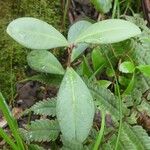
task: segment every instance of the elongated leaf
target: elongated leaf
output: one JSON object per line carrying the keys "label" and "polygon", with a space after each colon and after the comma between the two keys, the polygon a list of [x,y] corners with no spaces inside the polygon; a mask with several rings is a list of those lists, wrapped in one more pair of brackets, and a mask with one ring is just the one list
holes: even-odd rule
{"label": "elongated leaf", "polygon": [[150,150],[150,138],[142,127],[138,126],[134,126],[132,127],[125,123],[124,122],[121,134],[121,143],[124,145],[122,146],[126,148],[124,149],[133,150]]}
{"label": "elongated leaf", "polygon": [[[72,25],[69,30],[68,35],[68,41],[71,43],[73,43],[79,35],[79,34],[89,27],[91,24],[90,22],[86,21],[82,20],[84,21],[79,21]],[[79,44],[75,45],[75,47],[73,49],[71,56],[71,61],[73,61],[85,50],[88,46],[88,44],[82,43],[83,44]]]}
{"label": "elongated leaf", "polygon": [[64,36],[53,27],[47,23],[38,19],[30,17],[22,17],[24,18],[19,18],[13,21],[8,25],[7,29],[7,33],[15,40],[22,45],[28,48],[35,49],[49,49],[53,48],[58,47],[68,46],[68,43]]}
{"label": "elongated leaf", "polygon": [[39,142],[44,141],[53,141],[57,139],[58,135],[60,130],[59,131],[59,126],[57,121],[49,120],[35,120],[37,121],[32,121],[30,127],[29,131],[25,133],[27,134],[25,135],[29,141],[35,141]]}
{"label": "elongated leaf", "polygon": [[85,84],[76,72],[71,68],[67,68],[67,69],[66,73],[62,82],[58,93],[56,109],[56,113],[59,123],[63,137],[70,142],[73,141],[83,142],[87,137],[91,128],[93,122],[94,112],[94,106],[93,99],[86,85]]}
{"label": "elongated leaf", "polygon": [[27,57],[27,60],[30,67],[35,70],[41,72],[56,74],[64,74],[64,70],[62,66],[53,54],[45,50],[34,50],[30,52]]}
{"label": "elongated leaf", "polygon": [[9,138],[6,133],[2,130],[4,129],[0,129],[0,133],[6,142],[7,142],[16,150],[15,146],[16,147],[18,147],[20,149],[25,150],[22,139],[21,139],[18,129],[18,125],[16,120],[12,114],[1,92],[0,93],[0,109],[2,112],[8,124],[13,135],[15,140],[16,140],[17,144],[16,146],[15,143],[10,139]]}
{"label": "elongated leaf", "polygon": [[118,19],[110,19],[102,21],[101,21],[94,24],[89,27],[79,35],[79,36],[75,42],[76,43],[87,43],[102,44],[113,43],[122,41],[135,36],[139,35],[141,32],[139,28],[134,24],[130,22],[124,20]]}
{"label": "elongated leaf", "polygon": [[[118,145],[118,150],[150,150],[150,138],[146,132],[142,127],[137,125],[132,127],[133,126],[128,125],[127,123],[123,123],[121,132],[120,139]],[[109,145],[110,148],[107,150],[113,150],[115,149],[115,145],[117,136],[114,134],[109,140],[110,144]],[[106,150],[105,147],[106,147],[104,143],[104,148],[102,149]]]}
{"label": "elongated leaf", "polygon": [[49,99],[38,102],[31,107],[30,110],[34,112],[35,114],[42,115],[55,116],[56,112],[56,98],[52,98],[50,99]]}

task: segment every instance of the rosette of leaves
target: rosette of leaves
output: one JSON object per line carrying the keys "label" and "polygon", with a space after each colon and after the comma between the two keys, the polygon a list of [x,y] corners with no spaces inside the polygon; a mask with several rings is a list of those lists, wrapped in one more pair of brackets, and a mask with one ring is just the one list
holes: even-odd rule
{"label": "rosette of leaves", "polygon": [[[95,111],[94,102],[93,98],[88,88],[84,82],[74,69],[71,67],[71,63],[82,53],[89,44],[103,44],[114,43],[122,41],[132,37],[136,36],[141,33],[140,29],[134,24],[130,22],[124,20],[118,19],[110,19],[99,22],[92,24],[86,21],[80,21],[71,26],[69,30],[68,36],[68,40],[57,30],[52,26],[43,21],[30,17],[25,17],[14,20],[10,23],[7,28],[7,33],[15,40],[22,45],[28,48],[33,49],[28,55],[27,60],[30,67],[35,70],[39,72],[50,74],[55,74],[60,75],[63,77],[58,93],[56,105],[56,115],[60,128],[63,138],[69,142],[75,141],[79,143],[83,143],[87,137],[93,124],[93,120]],[[62,66],[58,59],[48,50],[57,47],[66,47],[68,51],[68,64],[66,69]]]}

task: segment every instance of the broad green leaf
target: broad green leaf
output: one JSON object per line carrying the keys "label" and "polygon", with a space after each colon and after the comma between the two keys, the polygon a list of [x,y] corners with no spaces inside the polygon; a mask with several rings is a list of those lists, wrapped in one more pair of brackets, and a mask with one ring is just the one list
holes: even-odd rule
{"label": "broad green leaf", "polygon": [[22,45],[28,48],[35,49],[49,49],[57,47],[61,47],[68,46],[68,43],[64,36],[52,26],[45,22],[41,20],[35,18],[29,17],[22,17],[24,18],[19,18],[13,21],[8,25],[7,29],[7,33],[15,40]]}
{"label": "broad green leaf", "polygon": [[80,34],[76,40],[75,43],[85,43],[102,44],[113,43],[122,41],[135,36],[139,35],[141,32],[139,28],[134,24],[128,21],[127,21],[120,19],[109,19],[107,20],[101,21],[94,24],[89,27]]}
{"label": "broad green leaf", "polygon": [[145,76],[150,76],[150,65],[141,65],[137,67]]}
{"label": "broad green leaf", "polygon": [[122,63],[119,65],[119,71],[120,71],[124,73],[133,73],[135,69],[135,67],[133,63],[129,61],[126,61]]}
{"label": "broad green leaf", "polygon": [[81,143],[86,139],[93,123],[94,111],[95,113],[93,99],[87,87],[83,81],[75,71],[71,68],[67,68],[67,70],[64,77],[59,90],[57,98],[56,113],[58,119],[62,134],[65,139],[70,142],[73,141],[77,141]]}
{"label": "broad green leaf", "polygon": [[100,50],[101,49],[97,48],[93,50],[92,53],[92,61],[93,67],[95,71],[97,70],[106,62],[104,57],[100,51]]}
{"label": "broad green leaf", "polygon": [[[84,21],[79,21],[72,25],[69,30],[68,35],[68,40],[70,43],[74,43],[74,42],[81,32],[82,32],[90,26],[91,24],[90,22],[86,21],[82,20]],[[75,45],[75,46],[72,51],[71,57],[71,61],[73,61],[85,50],[88,46],[88,44],[82,43],[83,44],[79,44]]]}
{"label": "broad green leaf", "polygon": [[44,50],[40,51],[42,50],[34,50],[30,52],[27,57],[27,60],[30,67],[35,70],[41,72],[56,74],[64,74],[64,70],[61,64],[60,63],[53,54],[48,51]]}
{"label": "broad green leaf", "polygon": [[91,0],[92,3],[96,9],[98,11],[102,13],[105,13],[109,12],[110,8],[111,10],[112,4],[112,0]]}

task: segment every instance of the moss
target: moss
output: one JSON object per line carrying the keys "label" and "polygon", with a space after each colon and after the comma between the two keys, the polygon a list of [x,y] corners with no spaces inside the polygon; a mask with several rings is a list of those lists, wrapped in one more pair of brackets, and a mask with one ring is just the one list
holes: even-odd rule
{"label": "moss", "polygon": [[[25,72],[27,67],[26,60],[27,49],[26,49],[22,47],[10,38],[6,33],[6,28],[9,22],[14,19],[20,17],[29,16],[38,18],[43,20],[54,26],[58,29],[60,29],[62,24],[62,13],[60,0],[15,0],[9,1],[11,0],[6,0],[4,1],[0,1],[0,11],[1,9],[0,18],[0,36],[1,34],[0,43],[0,89],[7,98],[10,98],[10,94],[13,89],[14,91],[15,83],[19,80],[25,78]],[[13,87],[10,86],[13,85]]]}

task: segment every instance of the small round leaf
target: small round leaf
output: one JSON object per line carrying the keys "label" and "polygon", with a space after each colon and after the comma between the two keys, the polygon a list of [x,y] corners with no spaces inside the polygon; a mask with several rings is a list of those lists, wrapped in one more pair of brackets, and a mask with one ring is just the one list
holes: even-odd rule
{"label": "small round leaf", "polygon": [[124,73],[133,73],[135,69],[135,67],[133,63],[129,61],[126,61],[122,63],[119,65],[119,71],[120,71]]}

